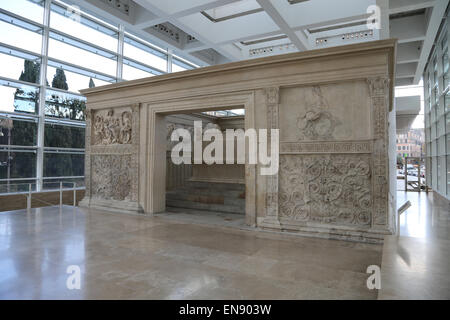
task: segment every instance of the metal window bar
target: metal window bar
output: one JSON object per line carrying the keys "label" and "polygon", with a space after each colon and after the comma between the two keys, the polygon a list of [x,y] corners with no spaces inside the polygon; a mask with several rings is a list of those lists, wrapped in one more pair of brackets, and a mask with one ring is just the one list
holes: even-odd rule
{"label": "metal window bar", "polygon": [[[34,121],[38,123],[38,144],[34,146],[0,146],[1,150],[12,150],[16,152],[29,152],[38,153],[37,161],[37,176],[29,178],[0,179],[0,181],[26,181],[32,180],[37,181],[37,190],[40,190],[44,180],[71,178],[83,178],[81,177],[43,177],[43,152],[49,150],[44,147],[43,141],[45,124],[55,122],[62,125],[84,126],[83,121],[46,117],[45,112],[47,90],[59,91],[66,94],[73,94],[67,91],[46,87],[46,66],[60,67],[67,71],[76,73],[109,82],[117,82],[118,78],[104,73],[79,66],[57,59],[48,57],[48,42],[51,31],[53,37],[64,37],[79,45],[89,45],[89,49],[116,57],[120,52],[114,52],[97,46],[89,42],[50,28],[50,12],[67,15],[69,6],[59,1],[45,0],[35,2],[43,3],[44,17],[42,24],[0,8],[0,20],[26,30],[42,34],[42,48],[40,54],[4,43],[0,43],[0,53],[18,57],[24,59],[40,62],[41,68],[40,83],[35,84],[0,76],[3,85],[16,87],[20,85],[28,86],[39,92],[40,97],[35,110],[39,110],[39,114],[20,111],[16,112],[1,111],[0,115],[8,118],[26,121]],[[182,62],[184,67],[189,66],[196,68],[194,64],[190,65],[187,61],[174,55],[167,50],[161,49],[129,33],[125,33],[124,41],[154,55],[169,59],[169,55],[177,62]],[[119,29],[80,11],[81,23],[113,37],[118,34]],[[167,73],[130,58],[127,58],[131,65],[140,69],[149,70],[154,74],[162,74]],[[117,68],[121,68],[123,63],[120,67],[117,63]],[[80,96],[74,92],[74,96]]]}

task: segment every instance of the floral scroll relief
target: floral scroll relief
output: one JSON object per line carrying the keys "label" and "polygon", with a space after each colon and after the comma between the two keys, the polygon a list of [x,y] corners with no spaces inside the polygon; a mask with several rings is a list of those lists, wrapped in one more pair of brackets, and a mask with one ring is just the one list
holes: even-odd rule
{"label": "floral scroll relief", "polygon": [[106,115],[95,114],[93,121],[94,133],[94,145],[126,144],[130,144],[132,139],[132,113],[129,111],[125,111],[121,112],[119,116],[115,116],[114,110],[109,110]]}
{"label": "floral scroll relief", "polygon": [[318,156],[314,155],[308,156],[284,155],[280,157],[279,212],[281,218],[302,221],[359,225],[368,225],[370,221],[372,204],[370,178],[370,161],[368,156],[341,155]]}
{"label": "floral scroll relief", "polygon": [[131,155],[92,155],[92,183],[91,188],[93,196],[104,199],[121,200],[130,200],[131,192],[131,177],[132,175],[130,166],[131,160]]}

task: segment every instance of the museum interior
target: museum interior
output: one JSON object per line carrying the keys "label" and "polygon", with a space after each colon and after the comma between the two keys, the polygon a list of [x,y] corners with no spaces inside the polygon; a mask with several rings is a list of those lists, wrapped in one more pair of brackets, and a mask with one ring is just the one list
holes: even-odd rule
{"label": "museum interior", "polygon": [[[449,55],[450,23],[449,0],[0,0],[0,300],[87,299],[201,299],[255,299],[450,300],[450,86]],[[78,272],[75,282],[67,278]]]}

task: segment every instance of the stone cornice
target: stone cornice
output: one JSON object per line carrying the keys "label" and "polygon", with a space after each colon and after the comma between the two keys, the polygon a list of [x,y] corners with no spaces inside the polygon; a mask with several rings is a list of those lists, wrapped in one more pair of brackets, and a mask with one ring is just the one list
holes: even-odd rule
{"label": "stone cornice", "polygon": [[[388,77],[394,84],[394,65],[396,46],[396,39],[388,39],[352,45],[341,46],[307,51],[242,61],[219,65],[163,75],[112,84],[104,86],[81,90],[82,94],[87,96],[88,100],[92,97],[100,95],[105,95],[118,90],[122,92],[127,89],[143,88],[148,87],[157,92],[165,91],[163,84],[174,82],[193,81],[195,78],[217,74],[222,74],[230,72],[242,73],[243,74],[255,68],[262,69],[272,67],[277,64],[282,64],[291,62],[308,60],[308,59],[340,55],[345,56],[359,55],[369,51],[372,52],[380,51],[384,52],[388,51],[392,61],[389,62],[390,68]],[[247,78],[246,81],[258,80],[257,79]],[[161,87],[161,91],[155,87]],[[221,83],[225,85],[229,82]],[[239,82],[239,80],[235,79],[233,80]]]}

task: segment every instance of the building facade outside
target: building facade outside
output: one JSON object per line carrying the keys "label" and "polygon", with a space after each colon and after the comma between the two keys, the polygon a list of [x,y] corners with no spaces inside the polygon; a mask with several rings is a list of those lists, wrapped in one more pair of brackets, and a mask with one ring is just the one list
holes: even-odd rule
{"label": "building facade outside", "polygon": [[409,131],[403,132],[397,132],[397,156],[402,158],[407,157],[425,157],[425,138],[423,129],[410,129]]}

